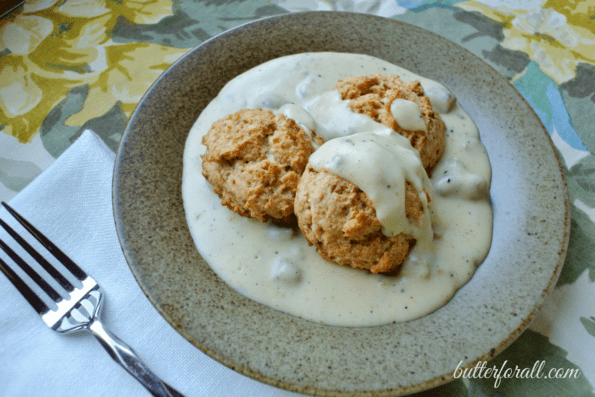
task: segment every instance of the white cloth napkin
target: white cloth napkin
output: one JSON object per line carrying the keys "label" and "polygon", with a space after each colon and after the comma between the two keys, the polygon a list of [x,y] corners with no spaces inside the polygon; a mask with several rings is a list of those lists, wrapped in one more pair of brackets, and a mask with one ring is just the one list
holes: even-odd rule
{"label": "white cloth napkin", "polygon": [[[25,189],[10,201],[11,205],[52,240],[102,286],[106,295],[103,319],[106,327],[130,345],[147,365],[166,382],[186,396],[288,396],[296,394],[266,385],[234,372],[208,357],[179,335],[158,313],[141,291],[130,271],[119,246],[112,213],[111,189],[114,155],[94,132],[86,131],[59,159]],[[149,396],[148,392],[131,376],[112,360],[92,335],[85,333],[66,335],[59,334],[49,329],[4,275],[0,275],[0,396],[89,396]],[[5,220],[11,218],[3,208],[0,215]],[[0,236],[6,242],[11,241],[3,231]],[[3,252],[0,257],[8,261]]]}

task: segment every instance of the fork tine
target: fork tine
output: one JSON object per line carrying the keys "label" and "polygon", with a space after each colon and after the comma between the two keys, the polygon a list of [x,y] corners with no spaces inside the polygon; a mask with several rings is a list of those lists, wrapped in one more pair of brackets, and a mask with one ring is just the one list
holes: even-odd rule
{"label": "fork tine", "polygon": [[[0,248],[32,279],[50,296],[50,298],[56,302],[62,300],[62,296],[41,277],[22,259],[3,241],[0,238]],[[0,223],[2,223],[1,219]]]}
{"label": "fork tine", "polygon": [[[44,258],[38,252],[7,224],[0,218],[0,224],[13,238],[29,254],[66,290],[70,292],[74,290],[74,286]],[[33,278],[29,272],[26,273]],[[19,265],[23,266],[19,262]]]}
{"label": "fork tine", "polygon": [[49,310],[48,306],[36,295],[10,267],[0,258],[0,269],[7,277],[11,282],[27,300],[36,311],[41,315],[46,314]]}
{"label": "fork tine", "polygon": [[33,226],[6,203],[2,201],[2,204],[12,216],[36,238],[40,243],[80,281],[84,280],[88,275],[73,261],[56,246],[52,242]]}

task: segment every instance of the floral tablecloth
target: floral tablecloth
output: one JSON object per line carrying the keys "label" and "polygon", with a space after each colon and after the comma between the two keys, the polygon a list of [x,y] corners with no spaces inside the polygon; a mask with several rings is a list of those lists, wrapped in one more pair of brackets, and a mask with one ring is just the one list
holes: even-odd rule
{"label": "floral tablecloth", "polygon": [[544,363],[546,369],[579,370],[581,375],[544,379],[519,376],[503,380],[496,388],[493,380],[469,376],[463,377],[430,393],[451,396],[592,396],[595,382],[595,176],[595,45],[595,0],[377,0],[371,1],[341,0],[209,0],[193,1],[171,0],[29,0],[21,7],[0,19],[0,199],[8,201],[42,172],[87,129],[94,130],[115,152],[129,116],[144,93],[162,72],[189,49],[215,35],[240,24],[271,15],[308,10],[350,11],[374,14],[407,22],[435,32],[467,48],[507,77],[533,107],[552,137],[565,167],[572,208],[572,226],[567,259],[556,288],[529,329],[505,351],[491,362],[489,366],[528,368]]}

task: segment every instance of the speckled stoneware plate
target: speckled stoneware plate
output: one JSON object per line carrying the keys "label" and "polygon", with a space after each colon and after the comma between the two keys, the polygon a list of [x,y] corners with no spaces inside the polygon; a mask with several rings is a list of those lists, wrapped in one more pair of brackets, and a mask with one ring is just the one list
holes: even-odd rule
{"label": "speckled stoneware plate", "polygon": [[[127,126],[117,158],[114,182],[115,219],[123,250],[131,269],[146,295],[170,324],[199,349],[230,368],[265,383],[295,391],[319,395],[400,395],[428,389],[449,381],[459,362],[470,365],[479,360],[490,360],[522,333],[554,286],[564,260],[569,232],[569,202],[563,172],[550,138],[530,106],[507,80],[476,56],[452,42],[420,28],[389,19],[360,14],[315,12],[280,16],[250,23],[223,33],[189,52],[163,74],[141,101]],[[473,277],[446,306],[420,319],[406,323],[366,328],[343,328],[315,324],[268,308],[239,295],[218,278],[196,250],[186,224],[181,194],[182,156],[187,134],[204,107],[214,98],[225,83],[237,75],[272,58],[307,51],[329,51],[363,53],[378,57],[437,81],[452,91],[477,125],[493,167],[492,194],[494,217],[493,241],[489,255]]]}

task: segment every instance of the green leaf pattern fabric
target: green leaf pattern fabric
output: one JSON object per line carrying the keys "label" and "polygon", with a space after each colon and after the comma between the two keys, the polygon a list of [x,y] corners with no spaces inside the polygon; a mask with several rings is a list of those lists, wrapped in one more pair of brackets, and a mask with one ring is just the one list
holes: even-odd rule
{"label": "green leaf pattern fabric", "polygon": [[29,0],[25,5],[0,19],[0,199],[8,201],[46,168],[87,129],[93,129],[115,152],[127,121],[142,95],[165,69],[191,48],[216,35],[241,24],[272,15],[309,10],[351,11],[384,16],[420,26],[458,43],[483,59],[509,80],[532,106],[550,134],[564,165],[572,207],[572,226],[567,258],[556,288],[529,329],[488,365],[530,367],[539,360],[546,360],[547,366],[579,370],[580,377],[564,379],[503,379],[499,387],[495,387],[493,379],[462,379],[418,395],[464,396],[592,396],[595,379],[595,206],[595,33],[595,3],[591,1],[551,0],[529,0],[521,2],[508,0],[269,0],[205,0],[199,1],[155,0],[108,1],[90,0]]}

